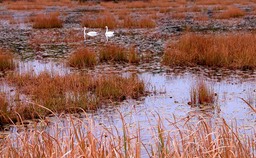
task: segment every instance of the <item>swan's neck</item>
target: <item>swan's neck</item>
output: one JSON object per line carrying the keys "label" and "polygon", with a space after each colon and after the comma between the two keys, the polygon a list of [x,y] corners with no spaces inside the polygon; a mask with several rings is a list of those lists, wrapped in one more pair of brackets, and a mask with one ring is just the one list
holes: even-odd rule
{"label": "swan's neck", "polygon": [[108,27],[106,27],[106,34],[108,31]]}

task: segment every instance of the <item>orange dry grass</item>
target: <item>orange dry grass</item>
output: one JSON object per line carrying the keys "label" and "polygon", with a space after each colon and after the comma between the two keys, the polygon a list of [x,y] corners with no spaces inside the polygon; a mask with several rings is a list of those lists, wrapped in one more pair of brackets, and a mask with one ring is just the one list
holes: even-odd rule
{"label": "orange dry grass", "polygon": [[18,74],[10,74],[7,78],[10,84],[16,87],[18,92],[25,94],[34,105],[40,105],[46,107],[43,109],[33,109],[37,115],[44,116],[48,114],[50,110],[45,110],[46,108],[58,113],[58,112],[71,111],[76,110],[80,108],[85,110],[90,109],[96,109],[100,106],[102,102],[105,102],[109,100],[114,101],[121,101],[125,99],[130,97],[134,98],[138,98],[144,94],[144,84],[138,77],[134,76],[126,77],[122,77],[115,75],[92,76],[83,74],[69,74],[65,76],[51,74],[47,72],[43,72],[42,74],[36,75],[32,73]]}
{"label": "orange dry grass", "polygon": [[128,61],[127,56],[126,49],[121,46],[113,44],[109,44],[111,45],[107,45],[101,48],[99,54],[99,58],[100,62],[109,61],[122,62],[126,62]]}
{"label": "orange dry grass", "polygon": [[173,3],[167,0],[161,0],[161,2],[160,4],[158,0],[152,0],[148,1],[135,1],[125,2],[121,2],[115,3],[111,1],[109,2],[101,2],[101,5],[109,9],[140,9],[160,7],[162,8],[166,7],[170,7],[172,4]]}
{"label": "orange dry grass", "polygon": [[215,103],[215,97],[214,99],[215,93],[214,95],[213,87],[208,86],[203,80],[199,80],[201,81],[197,81],[195,85],[192,85],[190,92],[190,94],[191,104],[195,106],[196,105],[200,104],[201,105],[211,105]]}
{"label": "orange dry grass", "polygon": [[[158,114],[152,114],[158,119],[151,119],[144,123],[151,125],[153,120],[155,126],[150,126],[146,129],[141,128],[137,124],[126,122],[132,119],[128,114],[135,112],[131,110],[124,113],[119,112],[120,116],[116,115],[116,119],[121,120],[121,125],[99,124],[94,118],[88,117],[85,112],[85,118],[80,119],[71,115],[62,115],[60,119],[56,118],[54,122],[50,121],[51,126],[47,126],[47,121],[40,120],[39,124],[32,122],[37,126],[46,126],[46,130],[40,128],[36,128],[32,130],[25,130],[17,133],[15,132],[8,134],[6,138],[0,144],[1,155],[4,157],[10,157],[11,154],[14,157],[40,157],[43,155],[46,157],[64,157],[68,155],[68,157],[132,157],[136,158],[145,157],[160,157],[164,158],[171,157],[179,158],[183,157],[192,158],[198,157],[203,158],[215,157],[217,155],[223,158],[254,158],[256,153],[255,138],[255,127],[246,128],[234,126],[238,123],[232,120],[232,126],[229,126],[223,118],[217,119],[219,121],[208,121],[210,118],[205,118],[201,115],[189,115],[189,117],[181,118],[174,116],[176,119],[165,118]],[[66,126],[56,126],[59,122],[65,120]],[[151,114],[145,114],[147,117],[152,118]],[[163,121],[169,122],[168,127]]]}
{"label": "orange dry grass", "polygon": [[113,28],[117,27],[118,23],[114,16],[110,13],[105,13],[102,15],[99,16],[101,17],[93,18],[93,19],[85,17],[86,18],[83,18],[82,22],[82,26],[94,28],[105,28],[105,26],[108,26],[109,28]]}
{"label": "orange dry grass", "polygon": [[236,18],[241,17],[245,15],[245,12],[240,9],[236,7],[229,7],[229,8],[218,15],[217,14],[216,18],[223,19]]}
{"label": "orange dry grass", "polygon": [[177,43],[171,44],[169,48],[167,49],[163,58],[163,63],[167,65],[200,65],[218,67],[238,68],[247,69],[254,69],[256,66],[256,46],[253,41],[256,41],[256,35],[248,33],[243,34],[241,33],[237,34],[219,35],[201,35],[193,34],[189,33],[181,37],[181,39]]}
{"label": "orange dry grass", "polygon": [[0,49],[0,71],[13,70],[15,67],[13,56],[9,53],[7,53],[7,51]]}
{"label": "orange dry grass", "polygon": [[41,0],[25,1],[7,1],[7,0],[2,4],[6,5],[8,9],[17,10],[38,10],[45,9],[45,7],[50,6],[67,6],[71,7],[74,6],[73,2],[69,0],[58,0],[60,1],[49,0],[39,1]]}
{"label": "orange dry grass", "polygon": [[12,2],[11,2],[7,4],[7,8],[13,10],[40,10],[45,8],[46,7],[40,4],[37,4],[33,2],[23,1],[18,1],[14,3]]}
{"label": "orange dry grass", "polygon": [[148,17],[140,17],[142,18],[138,20],[134,20],[131,16],[126,16],[124,19],[123,27],[128,28],[152,28],[156,26],[156,24],[153,20]]}
{"label": "orange dry grass", "polygon": [[141,60],[140,59],[136,50],[135,47],[132,47],[128,49],[126,49],[123,47],[118,45],[112,44],[108,45],[107,45],[103,47],[102,47],[99,53],[99,58],[100,62],[106,62],[110,61],[115,62],[122,62],[137,63]]}
{"label": "orange dry grass", "polygon": [[43,14],[40,14],[32,18],[31,17],[31,21],[33,22],[33,28],[41,29],[50,28],[61,28],[62,26],[62,22],[59,18],[59,13],[51,13],[47,15]]}
{"label": "orange dry grass", "polygon": [[81,48],[83,49],[79,49],[73,53],[70,57],[68,61],[68,64],[72,67],[83,68],[87,67],[91,67],[95,65],[96,65],[97,62],[96,57],[96,53],[86,48]]}

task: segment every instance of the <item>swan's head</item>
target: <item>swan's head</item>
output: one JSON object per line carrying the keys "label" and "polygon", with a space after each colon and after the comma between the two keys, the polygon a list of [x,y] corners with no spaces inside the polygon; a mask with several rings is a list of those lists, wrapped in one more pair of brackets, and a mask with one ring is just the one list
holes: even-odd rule
{"label": "swan's head", "polygon": [[108,27],[109,26],[105,26],[106,30]]}
{"label": "swan's head", "polygon": [[84,30],[86,30],[86,27],[84,27]]}

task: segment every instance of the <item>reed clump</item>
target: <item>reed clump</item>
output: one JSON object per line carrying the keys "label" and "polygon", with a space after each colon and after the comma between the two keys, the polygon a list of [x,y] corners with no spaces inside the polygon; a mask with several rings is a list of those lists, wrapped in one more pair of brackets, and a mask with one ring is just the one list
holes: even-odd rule
{"label": "reed clump", "polygon": [[[50,126],[43,130],[36,128],[32,130],[28,130],[18,133],[11,133],[0,142],[1,155],[5,157],[13,156],[14,157],[22,156],[23,157],[39,157],[44,154],[47,157],[63,157],[67,156],[72,157],[144,157],[186,157],[191,158],[198,157],[205,158],[218,156],[223,158],[250,157],[255,157],[255,130],[250,130],[250,132],[243,132],[244,128],[240,129],[235,125],[230,126],[223,118],[216,122],[208,121],[203,117],[194,116],[183,118],[177,118],[173,121],[168,118],[163,118],[158,113],[158,119],[155,126],[151,126],[144,130],[138,126],[131,127],[125,120],[126,115],[120,112],[120,117],[116,116],[121,120],[121,127],[116,125],[109,126],[99,125],[91,118],[86,118],[86,122],[82,119],[71,116],[66,116],[68,127]],[[164,126],[163,120],[166,120],[171,124]],[[146,138],[141,133],[149,134],[150,138]],[[41,120],[41,124],[47,121]],[[49,123],[58,124],[55,121]],[[236,124],[234,120],[233,124]]]}
{"label": "reed clump", "polygon": [[13,70],[15,67],[14,59],[12,55],[6,51],[2,49],[0,49],[0,71]]}
{"label": "reed clump", "polygon": [[148,17],[142,17],[139,19],[134,19],[130,16],[126,16],[124,19],[123,23],[123,27],[128,28],[154,28],[156,25],[155,21]]}
{"label": "reed clump", "polygon": [[226,10],[225,10],[218,15],[217,14],[216,18],[221,19],[237,18],[241,17],[245,15],[245,12],[239,8],[235,7],[230,7]]}
{"label": "reed clump", "polygon": [[134,64],[135,64],[139,63],[140,59],[140,58],[137,51],[134,46],[131,46],[131,47],[127,49],[122,46],[114,44],[110,44],[105,46],[104,46],[100,49],[99,54],[99,61],[102,62],[128,62]]}
{"label": "reed clump", "polygon": [[167,48],[163,57],[163,64],[168,65],[191,66],[199,65],[213,67],[220,67],[244,69],[254,69],[256,66],[256,46],[253,44],[256,39],[256,35],[252,33],[244,33],[221,35],[200,35],[192,33],[189,33],[181,37],[181,38],[178,42],[170,44],[168,48]]}
{"label": "reed clump", "polygon": [[40,109],[35,109],[35,113],[45,116],[51,111],[59,113],[60,112],[73,111],[73,109],[77,109],[81,108],[85,110],[90,109],[94,110],[101,106],[101,102],[112,101],[121,101],[127,98],[137,98],[144,95],[144,83],[137,77],[132,76],[128,77],[122,77],[115,75],[105,75],[96,77],[88,75],[76,74],[71,74],[63,76],[59,75],[52,74],[45,72],[38,75],[32,73],[20,74],[14,74],[7,76],[7,80],[13,85],[16,86],[18,91],[23,94],[27,95],[31,101],[29,101],[35,105],[45,106],[45,109],[39,108]]}
{"label": "reed clump", "polygon": [[213,105],[215,102],[215,94],[212,86],[207,85],[204,81],[200,80],[196,82],[194,86],[193,84],[190,91],[190,96],[191,104],[192,106],[201,105]]}
{"label": "reed clump", "polygon": [[105,26],[108,26],[108,28],[116,28],[118,25],[118,23],[114,16],[110,13],[103,13],[101,17],[94,18],[92,19],[93,18],[84,17],[81,24],[83,27],[96,28],[105,28]]}
{"label": "reed clump", "polygon": [[55,13],[46,14],[42,14],[36,15],[37,16],[31,18],[31,20],[33,23],[33,28],[39,29],[54,28],[60,28],[64,25],[63,24],[62,20],[59,19],[59,13],[57,12]]}
{"label": "reed clump", "polygon": [[144,92],[145,86],[144,88],[144,83],[140,81],[136,75],[133,75],[127,78],[119,77],[121,76],[117,76],[113,75],[115,76],[104,76],[97,80],[96,85],[95,92],[98,97],[104,100],[109,99],[116,101],[122,101],[126,99],[128,97],[135,99],[142,95]]}
{"label": "reed clump", "polygon": [[68,61],[68,65],[72,67],[82,68],[91,67],[95,66],[97,63],[97,57],[95,52],[86,48],[82,48],[77,50],[69,57]]}

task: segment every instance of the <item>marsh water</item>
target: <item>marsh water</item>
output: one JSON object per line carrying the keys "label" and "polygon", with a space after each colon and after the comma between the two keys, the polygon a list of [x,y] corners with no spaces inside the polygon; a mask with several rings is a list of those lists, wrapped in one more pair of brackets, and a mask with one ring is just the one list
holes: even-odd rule
{"label": "marsh water", "polygon": [[[148,95],[138,100],[129,99],[121,103],[116,103],[113,105],[103,105],[103,107],[95,111],[86,113],[87,115],[93,118],[96,124],[109,126],[114,125],[121,128],[122,126],[122,121],[120,118],[120,113],[125,117],[130,124],[135,124],[139,123],[141,127],[147,127],[156,120],[156,115],[159,114],[163,118],[173,119],[173,116],[178,117],[187,117],[196,115],[205,117],[211,119],[225,118],[228,121],[236,120],[239,126],[256,127],[256,116],[241,98],[247,100],[253,105],[255,105],[256,87],[256,73],[252,71],[228,70],[216,70],[197,67],[191,68],[182,68],[178,67],[174,68],[160,66],[152,72],[148,71],[143,71],[143,68],[140,69],[135,66],[128,66],[124,68],[121,66],[115,65],[109,66],[101,65],[94,69],[90,70],[85,70],[96,73],[100,72],[111,73],[119,73],[124,75],[128,75],[136,73],[145,83],[146,89],[149,93]],[[216,102],[214,106],[198,107],[191,107],[188,103],[190,100],[190,90],[197,80],[203,80],[214,89]],[[34,60],[35,61],[19,62],[17,71],[20,73],[31,72],[38,74],[43,71],[48,71],[52,73],[56,73],[62,75],[76,71],[68,68],[63,64],[56,62],[46,62]],[[58,121],[53,117],[49,120],[53,120],[52,129]],[[11,88],[5,85],[2,91],[10,91]],[[46,128],[51,129],[51,125]],[[14,89],[10,92],[14,93]]]}

